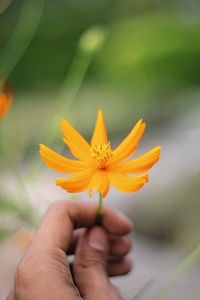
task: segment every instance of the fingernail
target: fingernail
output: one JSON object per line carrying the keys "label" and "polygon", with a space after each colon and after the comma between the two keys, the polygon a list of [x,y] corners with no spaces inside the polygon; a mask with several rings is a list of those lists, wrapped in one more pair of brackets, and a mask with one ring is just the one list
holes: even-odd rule
{"label": "fingernail", "polygon": [[105,234],[102,228],[98,227],[92,228],[89,236],[89,246],[94,249],[100,251],[106,251],[106,248],[107,242]]}

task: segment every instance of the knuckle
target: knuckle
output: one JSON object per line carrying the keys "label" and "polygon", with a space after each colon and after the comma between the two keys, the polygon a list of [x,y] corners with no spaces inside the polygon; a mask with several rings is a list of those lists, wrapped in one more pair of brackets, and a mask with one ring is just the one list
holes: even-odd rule
{"label": "knuckle", "polygon": [[110,284],[109,289],[109,299],[114,300],[123,300],[123,299],[120,294],[118,290],[114,285]]}
{"label": "knuckle", "polygon": [[87,269],[91,268],[96,269],[105,269],[106,267],[106,263],[104,261],[88,257],[89,258],[84,258],[84,260],[81,260],[74,263],[75,267],[78,269]]}
{"label": "knuckle", "polygon": [[30,273],[28,268],[22,261],[17,268],[14,275],[15,285],[15,286],[21,290],[22,289],[27,289],[31,283]]}
{"label": "knuckle", "polygon": [[59,200],[61,201],[57,201],[50,204],[48,208],[47,213],[52,212],[50,211],[55,211],[63,209],[63,207],[67,205],[67,202],[63,200]]}
{"label": "knuckle", "polygon": [[66,214],[70,215],[75,209],[76,205],[76,203],[68,202],[64,200],[59,200],[61,201],[57,201],[50,204],[47,211],[47,214],[51,214],[49,213],[55,212],[61,216],[66,216]]}

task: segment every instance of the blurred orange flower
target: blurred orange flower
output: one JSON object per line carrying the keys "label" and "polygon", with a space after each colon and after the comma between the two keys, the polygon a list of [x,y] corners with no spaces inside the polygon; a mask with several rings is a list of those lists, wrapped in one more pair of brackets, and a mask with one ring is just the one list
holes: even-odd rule
{"label": "blurred orange flower", "polygon": [[29,230],[25,229],[21,229],[23,230],[18,231],[16,235],[15,236],[15,240],[18,248],[23,252],[27,249],[31,242],[33,237],[33,232]]}
{"label": "blurred orange flower", "polygon": [[[123,161],[135,153],[146,126],[143,120],[138,121],[136,125],[125,139],[113,151],[107,137],[106,127],[102,111],[99,110],[95,128],[90,145],[64,118],[61,122],[61,128],[64,134],[64,143],[67,145],[71,152],[78,160],[71,160],[59,154],[42,144],[40,146],[40,153],[43,160],[49,167],[59,172],[66,173],[75,175],[68,178],[57,179],[56,184],[69,192],[73,193],[80,192],[87,189],[90,195],[93,190],[97,190],[104,197],[106,196],[111,185],[123,192],[134,192],[142,188],[145,183],[148,182],[148,174],[144,173],[149,169],[159,160],[161,147],[156,147],[139,157],[128,161]],[[145,174],[134,176],[129,176],[126,174],[138,174],[143,173]]]}
{"label": "blurred orange flower", "polygon": [[11,84],[6,82],[7,83],[2,83],[0,80],[0,118],[3,118],[7,113],[11,105],[13,99],[13,95],[12,91]]}

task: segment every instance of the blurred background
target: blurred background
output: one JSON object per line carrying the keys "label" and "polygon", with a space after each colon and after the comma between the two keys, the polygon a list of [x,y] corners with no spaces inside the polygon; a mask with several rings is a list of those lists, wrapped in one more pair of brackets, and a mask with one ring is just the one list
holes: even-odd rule
{"label": "blurred background", "polygon": [[[148,124],[147,130],[136,156],[157,145],[162,145],[162,154],[160,162],[150,171],[150,183],[136,194],[125,194],[112,190],[105,201],[107,205],[114,207],[124,212],[134,220],[135,232],[133,236],[134,246],[132,254],[135,264],[134,271],[126,277],[114,279],[125,299],[150,299],[171,276],[181,263],[198,247],[200,239],[200,70],[200,3],[196,0],[142,1],[94,0],[60,0],[56,2],[51,0],[0,0],[0,77],[2,82],[7,80],[12,84],[14,92],[14,101],[8,113],[0,122],[1,135],[0,140],[1,153],[0,158],[0,300],[4,300],[13,282],[13,273],[36,227],[50,202],[62,199],[73,201],[84,199],[90,201],[86,193],[75,195],[67,194],[54,185],[54,179],[61,176],[43,165],[38,154],[38,144],[43,143],[67,154],[67,149],[63,148],[59,124],[59,120],[63,117],[67,118],[88,140],[91,136],[98,108],[103,109],[107,123],[110,140],[113,147],[127,134],[138,119],[143,118]],[[175,281],[159,299],[190,300],[199,300],[200,289],[199,280],[200,276],[199,252],[195,263]]]}

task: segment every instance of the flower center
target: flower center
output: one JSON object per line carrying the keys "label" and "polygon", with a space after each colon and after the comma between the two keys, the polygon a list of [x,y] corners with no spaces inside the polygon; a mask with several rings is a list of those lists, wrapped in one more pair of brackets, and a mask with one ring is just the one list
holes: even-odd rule
{"label": "flower center", "polygon": [[91,153],[91,157],[95,159],[99,168],[102,169],[104,169],[106,165],[106,163],[110,158],[113,155],[112,150],[110,144],[110,143],[106,144],[101,144],[93,146],[90,151]]}

